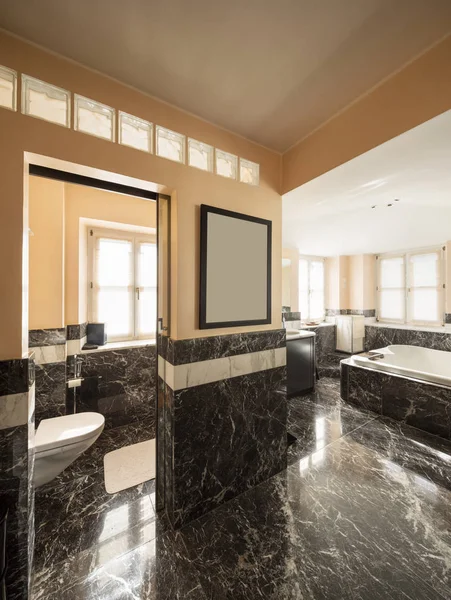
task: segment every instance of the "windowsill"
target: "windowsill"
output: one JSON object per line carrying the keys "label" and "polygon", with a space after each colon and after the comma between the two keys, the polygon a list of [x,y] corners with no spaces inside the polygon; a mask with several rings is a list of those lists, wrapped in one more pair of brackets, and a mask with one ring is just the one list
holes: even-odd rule
{"label": "windowsill", "polygon": [[89,349],[85,350],[83,348],[80,352],[84,354],[115,350],[134,348],[148,346],[152,345],[156,345],[156,339],[148,339],[146,340],[132,340],[112,342],[106,344],[95,349]]}
{"label": "windowsill", "polygon": [[388,328],[409,330],[431,332],[446,333],[450,333],[449,329],[445,325],[433,326],[420,326],[405,324],[390,323],[378,322],[372,322],[370,323],[365,323],[365,326],[372,327],[377,327]]}

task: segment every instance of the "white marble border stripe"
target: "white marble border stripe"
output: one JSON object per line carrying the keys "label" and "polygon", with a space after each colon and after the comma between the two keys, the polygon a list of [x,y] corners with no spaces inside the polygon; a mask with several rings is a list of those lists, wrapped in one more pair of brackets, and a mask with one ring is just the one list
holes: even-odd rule
{"label": "white marble border stripe", "polygon": [[174,366],[160,356],[158,358],[158,374],[173,391],[197,386],[279,367],[286,366],[286,348],[280,348],[203,361]]}
{"label": "white marble border stripe", "polygon": [[29,412],[29,391],[0,397],[0,430],[27,424]]}
{"label": "white marble border stripe", "polygon": [[66,358],[66,344],[60,345],[44,346],[38,347],[34,347],[33,350],[35,354],[35,361],[37,365],[61,362],[65,362]]}
{"label": "white marble border stripe", "polygon": [[73,340],[67,340],[67,356],[72,356],[80,353],[83,347],[87,342],[87,337],[82,337],[84,338]]}

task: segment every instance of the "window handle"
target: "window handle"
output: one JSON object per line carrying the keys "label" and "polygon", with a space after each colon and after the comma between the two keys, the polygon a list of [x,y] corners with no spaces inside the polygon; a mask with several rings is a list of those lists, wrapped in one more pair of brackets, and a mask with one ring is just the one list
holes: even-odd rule
{"label": "window handle", "polygon": [[140,288],[138,287],[135,288],[137,294],[137,298],[139,301],[140,297]]}

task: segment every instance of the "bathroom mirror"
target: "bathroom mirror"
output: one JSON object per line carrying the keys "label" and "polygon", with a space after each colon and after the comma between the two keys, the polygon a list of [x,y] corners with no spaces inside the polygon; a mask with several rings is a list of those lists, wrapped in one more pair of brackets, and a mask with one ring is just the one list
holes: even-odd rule
{"label": "bathroom mirror", "polygon": [[206,205],[201,205],[201,242],[200,301],[200,329],[265,324],[271,323],[271,255],[272,225],[270,221],[251,216],[229,211]]}

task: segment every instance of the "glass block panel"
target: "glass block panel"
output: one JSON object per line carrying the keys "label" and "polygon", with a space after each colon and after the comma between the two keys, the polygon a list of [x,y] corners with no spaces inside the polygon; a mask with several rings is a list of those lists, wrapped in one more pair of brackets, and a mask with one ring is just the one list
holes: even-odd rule
{"label": "glass block panel", "polygon": [[120,111],[119,114],[119,143],[128,146],[151,153],[152,151],[152,137],[153,125],[149,122]]}
{"label": "glass block panel", "polygon": [[181,163],[185,163],[185,136],[176,132],[164,128],[160,126],[156,126],[156,155]]}
{"label": "glass block panel", "polygon": [[70,92],[52,85],[33,78],[26,75],[22,75],[22,110],[23,114],[38,118],[61,125],[65,127],[70,127]]}
{"label": "glass block panel", "polygon": [[115,142],[115,110],[108,106],[81,96],[75,94],[74,99],[75,106],[74,125],[75,130],[79,131]]}
{"label": "glass block panel", "polygon": [[237,173],[238,159],[235,155],[216,149],[216,173],[221,176],[233,179],[237,179]]}
{"label": "glass block panel", "polygon": [[17,107],[17,72],[2,66],[0,66],[0,106],[15,111]]}
{"label": "glass block panel", "polygon": [[259,185],[259,165],[250,161],[240,158],[240,180],[241,182],[253,185]]}
{"label": "glass block panel", "polygon": [[213,172],[213,160],[214,148],[207,144],[188,138],[188,163],[189,165],[206,171]]}

